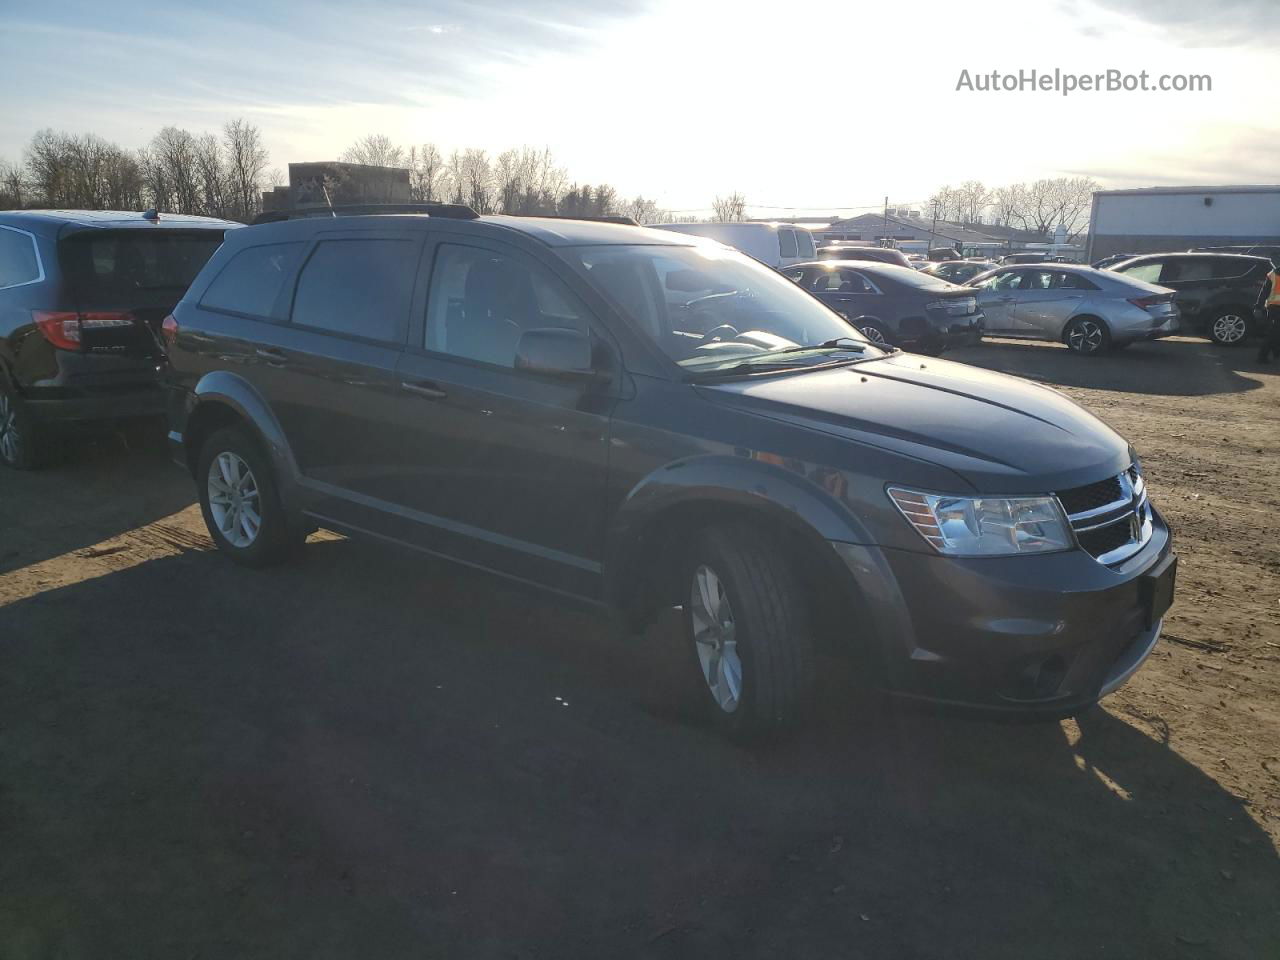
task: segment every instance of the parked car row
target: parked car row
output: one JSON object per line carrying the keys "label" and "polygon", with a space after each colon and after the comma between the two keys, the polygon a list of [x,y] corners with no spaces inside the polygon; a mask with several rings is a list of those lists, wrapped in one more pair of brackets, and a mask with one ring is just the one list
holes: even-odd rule
{"label": "parked car row", "polygon": [[[993,714],[1061,717],[1083,709],[1128,680],[1154,647],[1174,592],[1176,561],[1168,528],[1148,497],[1139,459],[1122,437],[1061,395],[1012,377],[904,353],[821,303],[857,289],[899,303],[892,334],[908,340],[974,333],[981,293],[895,264],[814,259],[786,268],[794,281],[725,245],[673,231],[560,219],[480,216],[465,208],[430,204],[426,216],[292,218],[239,229],[204,221],[35,214],[5,226],[29,245],[7,260],[3,305],[5,394],[24,428],[44,389],[119,412],[108,384],[150,403],[163,385],[175,458],[191,475],[212,540],[233,561],[252,567],[289,559],[317,525],[415,548],[610,609],[634,628],[674,605],[683,608],[685,653],[715,724],[733,736],[763,732],[801,718],[812,700],[819,649],[844,653],[868,679],[895,695]],[[85,276],[113,278],[100,298]],[[149,312],[175,303],[156,331]]]}

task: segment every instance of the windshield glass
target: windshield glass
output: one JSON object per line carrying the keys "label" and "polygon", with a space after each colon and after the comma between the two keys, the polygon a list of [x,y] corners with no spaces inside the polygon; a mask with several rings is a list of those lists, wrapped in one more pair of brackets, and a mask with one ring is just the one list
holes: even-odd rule
{"label": "windshield glass", "polygon": [[707,243],[688,246],[628,245],[582,247],[574,250],[591,283],[677,363],[694,373],[776,361],[799,365],[841,349],[864,355],[882,355],[851,324],[780,274],[750,258],[719,245]]}

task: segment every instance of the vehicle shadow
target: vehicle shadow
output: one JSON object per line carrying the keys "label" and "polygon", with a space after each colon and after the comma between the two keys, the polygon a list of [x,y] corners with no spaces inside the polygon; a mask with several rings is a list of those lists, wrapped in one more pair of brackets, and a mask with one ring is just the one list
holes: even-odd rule
{"label": "vehicle shadow", "polygon": [[688,657],[670,621],[623,642],[600,616],[472,572],[354,541],[310,543],[300,563],[258,572],[236,567],[214,552],[192,550],[20,600],[0,611],[0,955],[309,957],[406,956],[1078,957],[1082,955],[1262,957],[1280,940],[1280,863],[1268,837],[1222,787],[1171,749],[1104,711],[1070,724],[1007,726],[931,716],[862,694],[831,666],[814,722],[799,735],[750,748],[730,744],[690,719]]}
{"label": "vehicle shadow", "polygon": [[[98,545],[181,510],[195,500],[191,478],[169,460],[161,431],[153,435],[110,433],[69,438],[59,460],[43,469],[29,472],[0,469],[0,575],[75,551]],[[101,509],[106,502],[114,503],[110,510]]]}
{"label": "vehicle shadow", "polygon": [[1255,350],[1248,347],[1229,349],[1185,337],[1131,345],[1124,350],[1093,358],[1079,357],[1060,344],[1028,341],[992,340],[946,352],[944,358],[1057,386],[1067,386],[1129,393],[1174,396],[1198,396],[1244,392],[1263,386],[1258,376],[1269,369],[1254,362]]}

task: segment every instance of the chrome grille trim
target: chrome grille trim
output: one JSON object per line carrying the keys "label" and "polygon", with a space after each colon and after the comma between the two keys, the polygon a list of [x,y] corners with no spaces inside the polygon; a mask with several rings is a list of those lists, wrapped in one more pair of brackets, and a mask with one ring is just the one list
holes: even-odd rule
{"label": "chrome grille trim", "polygon": [[[1068,521],[1079,546],[1105,566],[1122,562],[1135,554],[1149,542],[1153,533],[1152,512],[1144,481],[1136,463],[1115,478],[1122,496],[1113,502],[1067,515]],[[1123,543],[1101,552],[1095,552],[1081,541],[1081,535],[1103,531],[1123,523],[1128,524],[1128,535]],[[1058,497],[1060,505],[1063,497]]]}

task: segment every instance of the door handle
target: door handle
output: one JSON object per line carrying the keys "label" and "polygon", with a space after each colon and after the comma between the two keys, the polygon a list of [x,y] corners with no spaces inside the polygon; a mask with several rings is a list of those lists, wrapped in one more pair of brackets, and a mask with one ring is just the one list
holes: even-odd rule
{"label": "door handle", "polygon": [[431,400],[437,400],[447,398],[447,393],[431,382],[419,381],[401,381],[401,389]]}
{"label": "door handle", "polygon": [[256,348],[254,354],[275,364],[281,364],[285,363],[287,358],[283,351],[275,348]]}

